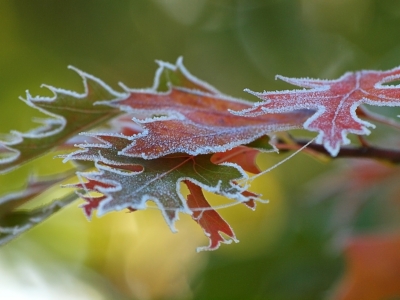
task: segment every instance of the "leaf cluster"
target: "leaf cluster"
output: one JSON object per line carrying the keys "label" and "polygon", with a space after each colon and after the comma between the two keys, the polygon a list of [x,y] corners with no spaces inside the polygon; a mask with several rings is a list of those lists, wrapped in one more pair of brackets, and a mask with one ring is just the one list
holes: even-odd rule
{"label": "leaf cluster", "polygon": [[[82,208],[89,219],[96,210],[98,215],[125,209],[132,211],[147,209],[150,200],[158,207],[172,231],[176,231],[174,222],[179,219],[179,213],[187,213],[199,224],[210,241],[209,245],[197,250],[215,250],[222,244],[237,240],[232,228],[206,200],[203,190],[229,198],[235,204],[243,204],[253,210],[262,196],[249,191],[251,180],[269,170],[260,170],[254,161],[259,152],[272,152],[304,149],[316,157],[367,157],[397,163],[400,158],[398,150],[373,147],[361,136],[369,133],[368,127],[375,126],[366,120],[381,122],[398,129],[398,123],[367,110],[364,104],[383,106],[400,106],[400,87],[387,84],[400,78],[400,68],[384,71],[368,71],[350,72],[335,80],[301,79],[278,76],[278,78],[304,89],[260,93],[248,91],[262,100],[256,103],[228,96],[190,74],[184,66],[181,58],[174,64],[160,62],[152,87],[145,89],[131,89],[120,83],[122,91],[116,91],[99,79],[72,67],[82,77],[84,92],[79,93],[49,86],[45,86],[53,93],[53,97],[32,97],[28,92],[23,100],[28,105],[46,114],[49,118],[41,121],[42,125],[26,133],[13,131],[7,141],[1,142],[0,172],[5,174],[49,152],[62,149],[70,152],[60,157],[66,162],[71,160],[76,166],[76,183],[63,186],[76,189],[63,198],[41,207],[30,210],[24,209],[24,204],[39,196],[51,187],[71,177],[71,173],[61,173],[54,178],[29,178],[23,191],[6,195],[0,198],[0,243],[4,244],[45,219],[66,205],[80,198],[84,200]],[[318,133],[315,142],[294,137],[287,131],[301,128]],[[349,133],[359,136],[360,146],[353,146],[347,137]],[[190,193],[183,194],[182,185],[186,185]]]}

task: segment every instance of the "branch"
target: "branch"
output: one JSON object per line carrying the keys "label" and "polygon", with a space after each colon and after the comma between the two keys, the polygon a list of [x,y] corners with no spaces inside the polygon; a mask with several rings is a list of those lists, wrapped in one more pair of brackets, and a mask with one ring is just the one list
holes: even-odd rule
{"label": "branch", "polygon": [[[400,164],[400,151],[398,150],[389,149],[381,148],[369,145],[363,145],[359,147],[346,146],[342,146],[338,154],[335,158],[367,158],[379,160],[387,162],[394,164]],[[293,145],[288,145],[287,143],[280,141],[275,145],[279,150],[283,150],[296,149],[300,148],[307,144],[309,141],[301,139],[296,139],[292,138]],[[308,146],[306,150],[310,150],[327,156],[331,157],[324,147],[325,146],[313,143]]]}

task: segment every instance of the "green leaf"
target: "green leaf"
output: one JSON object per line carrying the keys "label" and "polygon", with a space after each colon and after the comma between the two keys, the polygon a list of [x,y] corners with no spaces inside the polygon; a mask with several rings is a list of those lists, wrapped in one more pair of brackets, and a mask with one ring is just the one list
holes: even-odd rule
{"label": "green leaf", "polygon": [[65,173],[62,173],[55,176],[45,178],[41,178],[33,177],[29,178],[28,182],[26,186],[23,190],[5,195],[2,197],[0,197],[0,223],[2,218],[13,210],[34,198],[45,191],[53,185],[60,182],[65,179],[70,175],[70,171]]}
{"label": "green leaf", "polygon": [[72,186],[90,191],[94,190],[103,194],[105,197],[98,198],[82,197],[89,202],[85,210],[89,217],[93,209],[97,208],[99,215],[128,208],[136,210],[146,208],[146,202],[151,199],[158,205],[171,229],[175,231],[174,223],[178,217],[178,212],[193,214],[186,204],[186,200],[179,190],[181,181],[188,180],[206,190],[235,200],[240,203],[254,200],[254,194],[246,194],[244,187],[238,186],[235,182],[247,176],[241,167],[235,164],[227,163],[218,165],[211,162],[211,155],[203,155],[193,156],[182,154],[164,157],[153,160],[124,156],[117,153],[131,142],[120,136],[96,136],[104,143],[96,145],[86,145],[85,149],[68,155],[66,159],[95,161],[99,172],[91,172],[79,173],[80,177],[89,180],[84,182]]}
{"label": "green leaf", "polygon": [[5,244],[19,236],[21,234],[39,224],[67,205],[78,199],[77,198],[76,194],[70,194],[61,199],[32,210],[18,210],[7,214],[0,219],[0,246]]}
{"label": "green leaf", "polygon": [[129,94],[116,92],[99,79],[94,77],[75,68],[69,67],[74,70],[82,77],[84,89],[83,93],[79,93],[45,85],[54,95],[53,97],[32,97],[28,91],[26,94],[26,98],[21,100],[25,101],[28,105],[54,118],[37,121],[44,125],[25,133],[21,133],[16,131],[11,132],[11,140],[0,142],[0,173],[4,173],[18,167],[22,164],[41,155],[58,146],[62,146],[64,142],[78,134],[81,131],[88,130],[117,115],[120,112],[116,109],[106,105],[98,104],[99,101],[118,100],[126,98]]}

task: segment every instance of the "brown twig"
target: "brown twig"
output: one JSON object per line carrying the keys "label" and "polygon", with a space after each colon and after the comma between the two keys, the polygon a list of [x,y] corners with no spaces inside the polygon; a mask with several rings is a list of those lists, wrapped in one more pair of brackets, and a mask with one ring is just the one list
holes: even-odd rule
{"label": "brown twig", "polygon": [[[400,150],[389,149],[377,147],[370,145],[363,145],[359,147],[349,146],[342,146],[338,154],[335,158],[367,158],[379,160],[395,164],[400,164]],[[325,155],[330,157],[329,152],[325,149],[323,145],[312,143],[307,148],[311,150]],[[292,138],[296,149],[303,146],[309,142],[306,140],[296,139]],[[275,146],[279,149],[287,150],[288,148],[286,144],[279,144],[279,143]]]}

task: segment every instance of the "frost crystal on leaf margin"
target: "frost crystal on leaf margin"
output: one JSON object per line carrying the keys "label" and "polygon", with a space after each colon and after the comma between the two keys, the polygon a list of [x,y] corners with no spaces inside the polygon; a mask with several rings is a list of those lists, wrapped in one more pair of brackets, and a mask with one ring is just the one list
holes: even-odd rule
{"label": "frost crystal on leaf margin", "polygon": [[186,204],[186,200],[180,191],[180,183],[189,181],[200,188],[226,197],[242,203],[257,199],[258,195],[246,192],[246,187],[242,187],[234,182],[247,178],[247,175],[239,165],[232,163],[222,163],[218,165],[211,162],[211,155],[188,156],[184,155],[169,156],[153,160],[145,160],[141,158],[135,158],[119,155],[119,149],[124,147],[129,141],[120,136],[111,135],[98,137],[102,144],[86,144],[84,149],[71,154],[66,157],[67,160],[86,160],[95,162],[98,172],[91,172],[79,173],[80,177],[88,181],[69,186],[89,191],[94,190],[106,196],[99,201],[84,197],[89,203],[90,211],[86,211],[89,217],[93,209],[98,209],[98,215],[102,215],[108,212],[128,208],[136,210],[146,208],[146,202],[151,199],[158,205],[172,231],[176,231],[173,223],[178,219],[178,212],[193,214]]}

